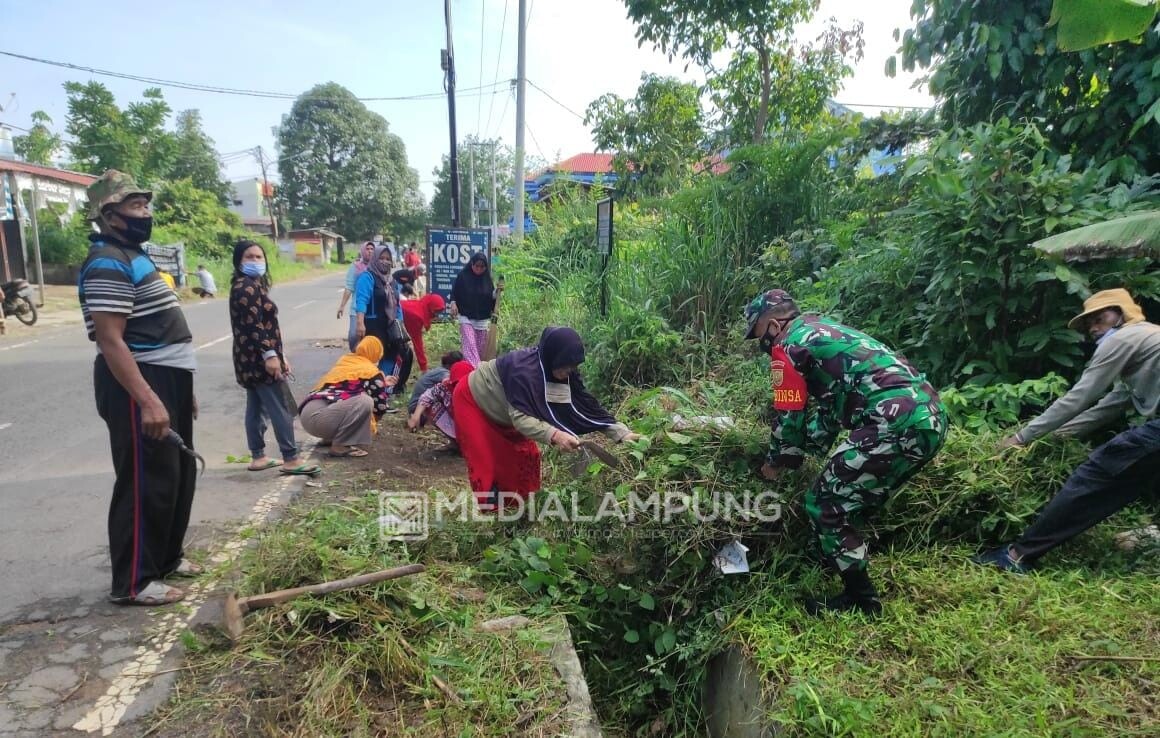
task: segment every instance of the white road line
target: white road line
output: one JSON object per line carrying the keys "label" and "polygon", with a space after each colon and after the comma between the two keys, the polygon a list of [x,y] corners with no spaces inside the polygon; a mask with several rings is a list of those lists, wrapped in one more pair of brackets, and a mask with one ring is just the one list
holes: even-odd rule
{"label": "white road line", "polygon": [[230,339],[232,338],[232,333],[201,345],[196,348],[195,351],[201,350],[212,346]]}
{"label": "white road line", "polygon": [[10,423],[2,423],[4,424],[0,424],[0,431],[4,430],[12,426],[14,424]]}
{"label": "white road line", "polygon": [[295,310],[305,307],[318,301],[316,300],[310,300],[306,302],[293,307],[292,309]]}
{"label": "white road line", "polygon": [[23,347],[34,344],[39,342],[39,339],[35,339],[33,340],[19,343],[4,347],[0,347],[0,351],[5,351],[9,350]]}
{"label": "white road line", "polygon": [[[111,735],[141,691],[151,680],[160,666],[165,655],[177,642],[218,582],[206,577],[186,588],[186,597],[182,602],[187,612],[171,610],[159,618],[160,630],[144,644],[137,647],[135,659],[124,665],[119,676],[113,679],[107,690],[81,719],[72,726],[74,730],[92,733],[99,732],[104,736]],[[287,476],[278,483],[273,490],[258,500],[247,519],[240,525],[232,539],[225,544],[222,550],[212,556],[209,561],[214,568],[223,564],[232,564],[248,542],[241,534],[248,528],[256,528],[263,525],[296,477]],[[303,452],[309,454],[313,449],[304,447]]]}

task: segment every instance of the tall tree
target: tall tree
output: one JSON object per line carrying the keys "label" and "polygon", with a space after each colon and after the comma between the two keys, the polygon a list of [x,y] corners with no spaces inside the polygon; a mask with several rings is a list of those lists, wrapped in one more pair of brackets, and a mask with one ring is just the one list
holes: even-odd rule
{"label": "tall tree", "polygon": [[[495,161],[498,197],[497,223],[506,224],[511,216],[513,207],[512,186],[514,175],[514,153],[511,148],[490,140],[481,140],[469,135],[459,146],[458,157],[460,172],[460,210],[462,223],[467,225],[471,208],[468,175],[471,160],[474,155],[474,164],[477,200],[491,200],[491,144],[496,143],[496,156]],[[433,171],[435,182],[431,213],[435,223],[451,223],[451,197],[449,157],[444,155],[440,166]],[[479,215],[481,227],[490,224],[490,214],[482,211]],[[525,169],[531,174],[536,168],[526,161]]]}
{"label": "tall tree", "polygon": [[826,29],[814,42],[767,50],[768,81],[762,67],[762,58],[758,52],[748,50],[735,53],[725,69],[708,77],[707,84],[711,99],[720,113],[716,127],[721,133],[724,146],[738,146],[760,139],[760,135],[800,130],[824,113],[827,100],[835,95],[843,80],[853,73],[853,65],[863,57],[862,22],[857,22],[849,29],[843,29],[832,18]]}
{"label": "tall tree", "polygon": [[635,98],[626,100],[612,93],[603,95],[588,106],[584,122],[591,127],[597,150],[614,152],[613,164],[623,190],[657,195],[678,188],[693,173],[695,165],[704,158],[704,114],[700,104],[699,86],[673,78],[644,73]]}
{"label": "tall tree", "polygon": [[173,134],[164,129],[171,110],[158,88],[145,89],[141,101],[130,103],[124,111],[118,107],[112,94],[103,84],[94,81],[89,83],[66,82],[64,86],[68,99],[67,131],[74,139],[68,145],[75,167],[97,175],[110,168],[130,173],[141,183],[151,185],[167,177],[174,161],[176,144]]}
{"label": "tall tree", "polygon": [[353,239],[361,239],[390,228],[392,221],[410,215],[422,200],[418,193],[418,174],[408,166],[405,147],[401,139],[390,132],[388,122],[381,116],[368,110],[350,91],[335,83],[326,83],[313,88],[299,97],[278,129],[279,170],[282,182],[280,194],[295,225],[331,227]]}
{"label": "tall tree", "polygon": [[49,127],[53,122],[50,116],[42,110],[36,110],[31,115],[33,125],[27,134],[14,137],[13,142],[16,153],[30,163],[45,165],[51,165],[53,157],[61,148],[62,140],[58,134],[53,133]]}
{"label": "tall tree", "polygon": [[195,109],[178,112],[176,119],[174,162],[168,174],[171,179],[189,179],[195,187],[213,193],[223,205],[229,205],[231,198],[231,187],[222,177],[220,160],[213,141],[203,130],[200,112]]}
{"label": "tall tree", "polygon": [[[1150,172],[1160,172],[1160,93],[1160,32],[1145,33],[1139,42],[1104,45],[1074,53],[1063,52],[1059,45],[1059,26],[1049,25],[1053,0],[1003,1],[915,0],[910,12],[915,26],[901,34],[899,53],[904,70],[925,69],[931,93],[940,100],[940,112],[952,125],[965,126],[1002,116],[1043,119],[1053,145],[1083,162],[1105,160],[1124,155],[1131,156]],[[887,61],[887,74],[893,74],[898,66],[897,56]]]}
{"label": "tall tree", "polygon": [[757,106],[753,117],[752,142],[763,141],[771,108],[776,60],[793,48],[793,30],[796,24],[809,19],[818,7],[820,0],[625,0],[629,17],[637,24],[636,35],[640,42],[649,42],[673,58],[680,56],[714,73],[713,55],[725,49],[751,58],[757,80]]}

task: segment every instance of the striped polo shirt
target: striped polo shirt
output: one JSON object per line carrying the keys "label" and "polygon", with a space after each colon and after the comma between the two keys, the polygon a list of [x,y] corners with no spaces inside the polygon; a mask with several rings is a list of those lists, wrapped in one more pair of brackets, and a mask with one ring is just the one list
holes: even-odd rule
{"label": "striped polo shirt", "polygon": [[152,260],[140,248],[121,243],[103,234],[93,234],[90,238],[92,243],[78,280],[79,298],[89,339],[96,341],[92,312],[121,314],[127,317],[124,339],[137,362],[194,371],[196,367],[191,333],[176,295],[162,279]]}

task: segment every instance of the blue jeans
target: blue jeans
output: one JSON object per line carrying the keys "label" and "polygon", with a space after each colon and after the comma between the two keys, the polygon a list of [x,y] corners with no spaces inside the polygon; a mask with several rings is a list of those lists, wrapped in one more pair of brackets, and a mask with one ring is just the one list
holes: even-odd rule
{"label": "blue jeans", "polygon": [[266,418],[271,422],[280,451],[284,460],[296,459],[299,452],[294,436],[293,417],[283,398],[281,383],[274,383],[246,389],[247,399],[245,418],[245,426],[248,444],[252,458],[259,458],[265,455],[265,433],[267,429]]}

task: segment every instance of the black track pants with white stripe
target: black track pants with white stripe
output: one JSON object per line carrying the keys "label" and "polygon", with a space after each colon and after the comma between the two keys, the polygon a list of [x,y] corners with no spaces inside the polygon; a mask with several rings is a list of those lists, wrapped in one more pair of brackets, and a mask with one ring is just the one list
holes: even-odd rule
{"label": "black track pants with white stripe", "polygon": [[[94,387],[98,412],[107,424],[116,479],[109,511],[108,524],[113,597],[133,597],[152,580],[161,579],[176,569],[183,556],[183,541],[188,525],[196,481],[196,462],[179,449],[165,443],[151,440],[143,436],[140,409],[112,374],[103,357],[98,356],[94,368]],[[190,371],[147,364],[138,364],[143,377],[165,405],[172,427],[193,449],[193,379]]]}

